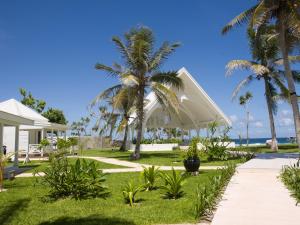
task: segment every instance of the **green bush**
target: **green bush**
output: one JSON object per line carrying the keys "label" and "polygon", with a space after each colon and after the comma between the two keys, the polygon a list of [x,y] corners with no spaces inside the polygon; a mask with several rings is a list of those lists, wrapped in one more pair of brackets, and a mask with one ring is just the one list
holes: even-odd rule
{"label": "green bush", "polygon": [[192,139],[187,152],[186,153],[186,157],[184,158],[189,159],[199,159],[199,151],[197,145],[199,141],[199,138],[194,138]]}
{"label": "green bush", "polygon": [[198,186],[195,197],[196,201],[195,202],[195,218],[199,218],[211,215],[217,203],[221,196],[222,192],[225,188],[229,182],[232,176],[234,175],[236,167],[234,164],[227,164],[225,168],[221,169],[219,169],[221,174],[210,179],[209,183],[205,186],[204,187]]}
{"label": "green bush", "polygon": [[145,189],[150,191],[156,189],[155,183],[156,181],[159,177],[161,172],[159,171],[159,167],[155,167],[154,165],[148,168],[144,168],[142,175],[144,179],[145,184],[144,185]]}
{"label": "green bush", "polygon": [[125,202],[129,204],[132,208],[136,200],[136,194],[143,188],[140,186],[135,185],[132,181],[130,181],[123,187],[123,191],[122,191]]}
{"label": "green bush", "polygon": [[181,172],[178,172],[173,169],[175,168],[172,168],[172,172],[171,174],[165,173],[161,173],[161,176],[165,182],[165,183],[162,187],[161,185],[161,189],[164,189],[166,192],[164,194],[165,197],[171,199],[177,199],[181,197],[185,194],[182,188],[185,183],[187,177],[184,173],[182,176]]}
{"label": "green bush", "polygon": [[57,148],[60,150],[65,150],[69,148],[70,148],[71,145],[69,144],[71,144],[68,140],[60,139],[61,138],[57,139]]}
{"label": "green bush", "polygon": [[50,196],[56,199],[60,198],[67,197],[75,198],[76,200],[80,199],[100,197],[105,197],[108,195],[107,188],[103,184],[105,181],[105,174],[103,174],[101,170],[98,170],[94,161],[89,162],[83,159],[77,159],[75,164],[70,164],[68,160],[64,155],[64,152],[61,152],[51,156],[50,165],[43,172],[46,174],[41,179],[42,182],[50,187]]}
{"label": "green bush", "polygon": [[284,167],[281,172],[281,178],[284,183],[292,193],[292,196],[296,198],[297,204],[300,202],[300,171],[299,160],[298,163],[294,165]]}

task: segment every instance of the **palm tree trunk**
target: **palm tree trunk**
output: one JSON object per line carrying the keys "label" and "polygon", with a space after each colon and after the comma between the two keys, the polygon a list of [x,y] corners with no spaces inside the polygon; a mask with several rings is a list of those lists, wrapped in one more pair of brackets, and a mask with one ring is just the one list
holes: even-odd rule
{"label": "palm tree trunk", "polygon": [[122,151],[126,151],[127,149],[126,150],[127,143],[127,139],[129,126],[128,125],[128,121],[127,121],[124,133],[124,136],[122,144],[119,150]]}
{"label": "palm tree trunk", "polygon": [[246,121],[246,144],[248,147],[249,143],[249,114],[250,114],[248,110],[247,110],[246,114],[247,114],[246,118],[247,116]]}
{"label": "palm tree trunk", "polygon": [[279,42],[282,54],[284,64],[285,74],[288,84],[288,86],[290,94],[290,99],[292,107],[294,120],[296,137],[298,148],[300,148],[300,116],[299,112],[298,101],[294,82],[292,74],[288,57],[288,52],[286,44],[286,27],[284,22],[284,18],[285,19],[283,15],[281,15],[279,26],[280,30],[279,31]]}
{"label": "palm tree trunk", "polygon": [[142,138],[143,132],[143,126],[144,108],[144,86],[141,85],[141,87],[139,91],[139,96],[137,106],[137,136],[135,150],[133,155],[132,156],[133,159],[139,159],[140,157],[140,146]]}
{"label": "palm tree trunk", "polygon": [[276,137],[276,132],[275,128],[273,112],[272,107],[272,100],[271,102],[272,95],[271,97],[270,92],[268,82],[266,78],[264,78],[265,86],[265,93],[267,105],[269,117],[270,126],[272,139],[271,148],[274,151],[278,151],[278,147]]}

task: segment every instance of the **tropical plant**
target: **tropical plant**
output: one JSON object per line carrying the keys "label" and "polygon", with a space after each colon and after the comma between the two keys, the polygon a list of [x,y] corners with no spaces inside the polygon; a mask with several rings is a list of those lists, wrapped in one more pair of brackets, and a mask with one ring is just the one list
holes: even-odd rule
{"label": "tropical plant", "polygon": [[133,207],[135,202],[136,202],[136,196],[138,192],[143,188],[140,186],[135,185],[132,181],[130,181],[123,187],[123,191],[122,191],[124,199],[126,203],[130,204],[131,207]]}
{"label": "tropical plant", "polygon": [[83,135],[81,134],[87,135],[87,128],[90,122],[90,118],[88,117],[80,117],[82,118],[78,121],[74,121],[71,125],[71,130],[76,132],[74,133],[79,136],[79,137]]}
{"label": "tropical plant", "polygon": [[62,110],[57,109],[53,108],[48,108],[47,111],[43,112],[42,115],[50,121],[48,122],[54,123],[66,125],[69,122],[66,119],[64,114]]}
{"label": "tropical plant", "polygon": [[157,180],[160,176],[161,171],[160,173],[159,167],[155,167],[153,164],[152,166],[147,168],[143,167],[145,169],[142,171],[142,175],[144,179],[145,184],[144,185],[145,189],[148,191],[150,191],[156,189],[156,188],[155,184]]}
{"label": "tropical plant", "polygon": [[46,138],[45,138],[41,140],[39,144],[39,149],[43,151],[44,153],[46,148],[46,147],[50,145],[50,143],[48,139]]}
{"label": "tropical plant", "polygon": [[300,118],[298,102],[298,97],[296,93],[296,90],[292,72],[289,60],[289,53],[293,51],[296,44],[299,43],[300,31],[300,7],[299,0],[260,0],[254,6],[238,15],[225,26],[222,31],[223,35],[237,25],[240,25],[247,22],[253,28],[258,31],[261,26],[272,23],[274,24],[277,32],[275,35],[278,39],[280,49],[283,60],[284,70],[285,76],[287,80],[289,92],[290,100],[292,107],[294,119],[295,130],[298,146],[300,149]]}
{"label": "tropical plant", "polygon": [[71,143],[67,140],[59,138],[57,140],[57,148],[60,150],[66,150],[72,145],[70,145]]}
{"label": "tropical plant", "polygon": [[299,163],[300,161],[297,161],[299,162],[293,165],[289,166],[284,166],[281,172],[281,178],[283,182],[291,191],[293,196],[296,198],[297,204],[300,203],[300,168]]}
{"label": "tropical plant", "polygon": [[78,145],[79,141],[78,142],[78,138],[74,137],[69,137],[68,140],[69,144],[71,148],[71,154],[74,150],[74,147]]}
{"label": "tropical plant", "polygon": [[171,174],[165,172],[161,174],[162,180],[163,178],[165,184],[160,187],[161,189],[165,190],[164,196],[167,198],[172,199],[177,199],[185,195],[185,193],[182,189],[186,181],[187,175],[183,174],[179,171],[175,171],[173,167],[172,168]]}
{"label": "tropical plant", "polygon": [[246,113],[246,133],[247,147],[249,144],[249,123],[250,113],[248,107],[248,105],[250,101],[253,97],[251,93],[250,92],[246,92],[245,95],[240,96],[239,99],[239,104],[244,107],[245,107]]}
{"label": "tropical plant", "polygon": [[5,155],[1,150],[0,153],[0,192],[4,191],[3,190],[4,184],[3,186],[4,180],[5,167],[10,159],[11,155],[12,156],[11,154],[7,154]]}
{"label": "tropical plant", "polygon": [[96,69],[105,71],[111,75],[115,76],[121,79],[124,84],[136,90],[136,93],[134,101],[136,110],[136,117],[137,143],[132,158],[137,159],[140,157],[140,144],[142,139],[142,135],[144,114],[145,93],[150,89],[154,92],[159,103],[164,106],[167,110],[174,111],[178,111],[178,100],[176,94],[171,88],[176,88],[178,89],[182,87],[182,80],[177,76],[177,72],[172,71],[166,72],[161,72],[159,69],[161,68],[162,64],[168,57],[180,45],[177,43],[170,45],[167,41],[156,51],[154,51],[154,36],[151,30],[145,27],[137,27],[139,28],[134,28],[124,35],[125,39],[125,43],[119,37],[113,37],[113,41],[119,50],[125,62],[125,67],[115,63],[113,67],[108,66],[98,63],[95,65]]}
{"label": "tropical plant", "polygon": [[71,197],[77,199],[75,200],[89,198],[101,197],[105,198],[108,194],[107,187],[102,184],[105,182],[105,174],[100,170],[98,170],[94,161],[87,161],[83,159],[77,159],[75,164],[71,164],[65,156],[63,152],[50,156],[50,166],[43,171],[45,174],[41,179],[42,183],[50,187],[50,196],[57,199],[58,198]]}
{"label": "tropical plant", "polygon": [[199,151],[197,145],[199,143],[200,139],[196,137],[194,137],[191,141],[191,142],[188,149],[186,153],[186,157],[184,158],[189,159],[199,159]]}

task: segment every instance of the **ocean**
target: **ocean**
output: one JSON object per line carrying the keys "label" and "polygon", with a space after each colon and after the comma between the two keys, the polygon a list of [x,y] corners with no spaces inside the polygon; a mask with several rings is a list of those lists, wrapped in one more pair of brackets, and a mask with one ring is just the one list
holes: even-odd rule
{"label": "ocean", "polygon": [[[250,138],[249,140],[249,144],[255,145],[256,144],[265,144],[267,140],[269,140],[272,138]],[[277,142],[280,144],[284,144],[291,143],[290,138],[284,138],[280,137],[282,138],[277,138]],[[233,141],[238,145],[240,144],[240,140],[238,139],[232,139],[232,141]],[[242,139],[242,144],[246,144],[246,139]]]}

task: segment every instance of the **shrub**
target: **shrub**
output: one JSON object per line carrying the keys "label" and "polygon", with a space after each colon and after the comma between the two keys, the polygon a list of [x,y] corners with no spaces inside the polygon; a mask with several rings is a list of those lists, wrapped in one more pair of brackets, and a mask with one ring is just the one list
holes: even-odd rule
{"label": "shrub", "polygon": [[195,217],[198,218],[207,216],[211,215],[214,208],[221,196],[222,192],[229,182],[232,176],[234,175],[236,167],[234,164],[227,164],[225,168],[221,169],[219,169],[221,174],[212,178],[211,178],[207,185],[203,187],[199,186],[196,190],[195,200]]}
{"label": "shrub", "polygon": [[199,141],[199,138],[194,138],[192,139],[187,152],[186,153],[186,157],[184,158],[189,159],[199,159],[199,153],[197,145]]}
{"label": "shrub", "polygon": [[173,167],[172,169],[172,173],[170,174],[166,173],[162,173],[161,176],[165,182],[165,184],[160,187],[166,191],[164,195],[166,198],[173,199],[177,199],[181,197],[185,194],[182,188],[185,182],[185,180],[187,177],[186,175],[182,175],[180,172],[176,172]]}
{"label": "shrub", "polygon": [[94,161],[89,162],[83,159],[82,160],[78,159],[76,160],[75,164],[70,164],[68,160],[64,155],[63,151],[51,156],[50,166],[43,171],[46,175],[42,177],[42,182],[50,187],[50,196],[56,199],[64,197],[71,197],[77,199],[75,200],[94,197],[105,197],[108,195],[107,188],[103,184],[105,181],[105,174],[103,174],[101,170],[98,170]]}
{"label": "shrub", "polygon": [[135,185],[132,181],[130,181],[123,187],[123,191],[122,191],[124,199],[127,204],[128,202],[130,206],[133,207],[133,206],[136,201],[136,197],[135,199],[136,194],[140,191],[142,187],[140,186]]}
{"label": "shrub", "polygon": [[69,148],[71,146],[69,141],[68,140],[60,139],[61,138],[57,139],[57,148],[60,150],[65,150]]}
{"label": "shrub", "polygon": [[292,192],[292,196],[295,197],[297,202],[296,203],[297,205],[300,201],[300,168],[299,163],[300,161],[298,161],[298,163],[294,165],[284,167],[281,172],[281,178],[283,182],[288,188]]}
{"label": "shrub", "polygon": [[4,155],[4,154],[1,150],[0,148],[0,193],[3,189],[4,177],[5,168],[7,164],[10,159],[10,157],[14,154],[10,154],[8,155],[9,154]]}
{"label": "shrub", "polygon": [[142,175],[144,179],[145,184],[144,186],[148,192],[148,190],[150,191],[156,189],[155,182],[159,177],[161,172],[159,171],[159,167],[152,166],[148,168],[144,168]]}

